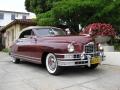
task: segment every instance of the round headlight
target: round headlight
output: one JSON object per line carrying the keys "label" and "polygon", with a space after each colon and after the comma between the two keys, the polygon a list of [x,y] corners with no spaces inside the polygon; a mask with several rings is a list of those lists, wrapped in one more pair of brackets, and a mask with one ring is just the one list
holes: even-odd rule
{"label": "round headlight", "polygon": [[74,52],[74,45],[72,44],[68,44],[68,52]]}

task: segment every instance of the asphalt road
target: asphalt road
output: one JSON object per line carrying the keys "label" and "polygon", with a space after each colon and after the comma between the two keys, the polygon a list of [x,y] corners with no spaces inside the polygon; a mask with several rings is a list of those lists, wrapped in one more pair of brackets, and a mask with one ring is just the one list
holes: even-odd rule
{"label": "asphalt road", "polygon": [[0,52],[0,90],[120,90],[120,66],[101,65],[96,69],[94,70],[88,70],[81,68],[70,68],[64,69],[63,74],[58,76],[53,76],[49,74],[48,73],[45,68],[40,65],[33,64],[25,62],[23,62],[20,64],[13,64],[11,61],[11,57],[8,56],[8,54]]}

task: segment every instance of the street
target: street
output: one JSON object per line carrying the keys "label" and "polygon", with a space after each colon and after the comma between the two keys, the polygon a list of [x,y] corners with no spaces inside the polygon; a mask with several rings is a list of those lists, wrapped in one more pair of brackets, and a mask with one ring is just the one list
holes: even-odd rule
{"label": "street", "polygon": [[19,64],[16,64],[12,63],[11,59],[13,59],[6,53],[0,52],[0,90],[120,90],[120,66],[104,65],[100,65],[97,69],[93,70],[89,70],[82,68],[75,67],[73,68],[71,67],[64,69],[62,74],[58,76],[54,76],[49,74],[46,70],[45,68],[40,65],[30,63],[26,62],[23,62]]}

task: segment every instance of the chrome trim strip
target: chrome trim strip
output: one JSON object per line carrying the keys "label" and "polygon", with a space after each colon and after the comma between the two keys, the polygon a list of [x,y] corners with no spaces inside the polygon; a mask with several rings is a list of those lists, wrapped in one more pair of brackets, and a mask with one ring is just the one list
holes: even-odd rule
{"label": "chrome trim strip", "polygon": [[[55,53],[55,55],[74,55],[78,54],[76,55],[80,54],[81,55],[83,53],[67,53],[63,54],[59,53]],[[91,53],[85,53],[85,55],[88,54],[95,54],[100,52],[98,51]]]}
{"label": "chrome trim strip", "polygon": [[[75,55],[81,55],[81,53],[69,53],[65,54],[67,53],[63,54],[56,53],[55,55],[61,56],[60,55],[66,56],[64,55],[69,55],[73,56],[72,58],[68,58],[62,57],[63,58],[58,58],[56,59],[65,60],[83,60],[85,59],[78,58],[74,58],[74,54]],[[99,52],[96,52],[92,53],[85,53],[84,55],[88,56],[97,54]],[[81,57],[82,56],[80,56],[80,57]]]}
{"label": "chrome trim strip", "polygon": [[80,60],[75,59],[77,60],[71,59],[66,59],[68,60],[64,59],[59,58],[59,59],[56,60],[67,61],[89,61],[85,59],[78,59]]}
{"label": "chrome trim strip", "polygon": [[16,56],[26,58],[28,58],[31,59],[29,58],[33,59],[37,59],[41,60],[41,58],[37,58],[28,56],[17,54],[15,54],[11,53],[11,56]]}
{"label": "chrome trim strip", "polygon": [[73,59],[78,60],[83,60],[80,58],[58,58],[56,59],[65,60],[75,60]]}
{"label": "chrome trim strip", "polygon": [[72,55],[81,54],[83,53],[67,53],[63,54],[59,53],[55,53],[55,55]]}
{"label": "chrome trim strip", "polygon": [[25,60],[23,61],[28,61],[41,63],[41,61],[39,60],[32,59],[20,57],[18,58]]}
{"label": "chrome trim strip", "polygon": [[[80,65],[88,65],[88,63],[83,63],[83,64],[75,64],[75,62],[82,62],[82,61],[61,61],[61,60],[58,60],[58,66],[80,66]],[[85,61],[87,61],[85,60]],[[84,61],[83,62],[84,62]]]}
{"label": "chrome trim strip", "polygon": [[[64,60],[62,59],[67,60],[73,60],[71,59],[81,60],[81,53],[73,53],[61,54],[57,54],[59,53],[55,54],[56,55],[61,56],[59,55],[68,56],[66,55],[71,56],[69,55],[73,56],[70,58],[64,58],[66,57],[61,58],[57,58],[57,59],[61,59]],[[80,58],[74,57],[74,55],[80,55]]]}

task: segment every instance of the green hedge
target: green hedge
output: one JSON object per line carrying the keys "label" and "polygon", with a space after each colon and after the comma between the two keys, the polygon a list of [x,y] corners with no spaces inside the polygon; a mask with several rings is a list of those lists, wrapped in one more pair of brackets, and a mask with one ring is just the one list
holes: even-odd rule
{"label": "green hedge", "polygon": [[116,51],[120,51],[120,39],[114,38],[112,39],[108,42],[109,45],[113,45]]}
{"label": "green hedge", "polygon": [[120,39],[114,39],[112,42],[116,51],[120,51]]}
{"label": "green hedge", "polygon": [[9,48],[4,48],[2,51],[7,53],[11,50]]}

